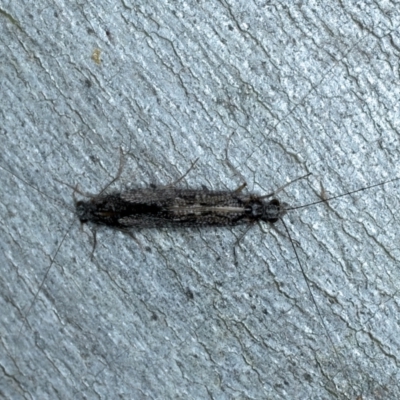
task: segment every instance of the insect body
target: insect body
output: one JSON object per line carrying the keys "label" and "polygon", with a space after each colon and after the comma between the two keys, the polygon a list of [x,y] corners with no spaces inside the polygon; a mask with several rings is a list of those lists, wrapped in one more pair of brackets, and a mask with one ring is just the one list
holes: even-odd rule
{"label": "insect body", "polygon": [[265,196],[259,196],[251,194],[244,194],[238,191],[219,191],[197,190],[192,189],[186,190],[170,187],[155,189],[139,189],[95,197],[88,201],[80,201],[76,203],[77,214],[81,222],[89,222],[120,228],[143,228],[176,227],[232,226],[242,224],[250,224],[260,221],[275,223],[285,212],[285,205],[280,203],[276,198],[269,201],[264,200]]}
{"label": "insect body", "polygon": [[[75,205],[78,218],[83,223],[89,222],[123,230],[130,229],[174,227],[188,227],[229,226],[244,225],[250,227],[256,222],[276,223],[286,212],[311,205],[309,204],[297,207],[291,207],[274,198],[287,184],[271,194],[261,196],[242,192],[243,186],[235,190],[213,191],[202,189],[179,189],[175,184],[156,188],[131,189],[126,191],[103,194],[104,190],[99,194],[86,201],[76,201]],[[345,366],[326,325],[324,318],[315,299],[295,246],[291,239],[292,247],[299,266],[308,288],[311,298],[324,329],[328,340],[342,371],[346,371]],[[29,314],[42,288],[55,259],[67,236],[68,231],[61,240],[27,311],[24,315],[20,333]],[[327,200],[332,200],[398,180],[399,178],[394,179],[314,202],[313,204],[322,203]],[[285,226],[287,235],[290,239],[290,233]],[[344,372],[346,382],[350,380]]]}

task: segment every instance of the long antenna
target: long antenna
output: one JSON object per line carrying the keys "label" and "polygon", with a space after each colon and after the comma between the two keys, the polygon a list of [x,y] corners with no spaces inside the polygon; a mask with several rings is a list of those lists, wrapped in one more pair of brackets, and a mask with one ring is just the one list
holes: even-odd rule
{"label": "long antenna", "polygon": [[[336,355],[336,357],[341,366],[341,369],[347,377],[347,374],[345,369],[341,358],[333,341],[319,307],[312,291],[310,283],[304,269],[297,252],[296,247],[291,236],[288,228],[284,220],[281,218],[283,224],[291,243],[298,264],[300,268],[301,273],[305,281],[312,300],[324,330],[325,334],[333,349]],[[358,189],[334,196],[299,206],[286,208],[286,211],[299,209],[326,202],[332,200],[347,196],[355,193],[367,190],[393,182],[400,180],[400,176],[392,179],[384,181]]]}
{"label": "long antenna", "polygon": [[[75,219],[69,227],[66,233],[65,233],[52,258],[49,266],[46,271],[38,289],[37,289],[33,298],[29,306],[27,311],[23,314],[22,323],[20,328],[18,332],[17,338],[19,338],[22,332],[22,330],[32,309],[39,294],[43,287],[47,277],[50,271],[61,248],[61,247],[70,231],[75,222]],[[0,165],[0,168],[7,172],[11,175],[36,191],[56,204],[64,207],[70,211],[74,213],[76,212],[68,205],[58,199],[54,198],[28,182],[26,180],[15,174],[10,170]]]}
{"label": "long antenna", "polygon": [[46,271],[38,288],[28,308],[28,309],[23,315],[22,323],[17,337],[18,338],[20,337],[22,330],[27,320],[27,318],[36,301],[37,298],[42,289],[46,279],[53,265],[61,247],[65,240],[72,227],[75,223],[75,221],[73,221],[64,235],[60,243],[57,248],[55,253],[51,260],[50,264]]}
{"label": "long antenna", "polygon": [[294,207],[290,207],[286,208],[286,211],[299,209],[326,202],[346,196],[352,194],[363,191],[389,183],[400,180],[400,177],[397,177],[390,180],[384,181],[383,181],[379,183],[371,185],[355,190],[341,194],[328,198],[321,200],[320,200],[303,205]]}
{"label": "long antenna", "polygon": [[58,199],[54,198],[46,193],[45,193],[38,188],[31,184],[27,181],[11,171],[11,170],[0,165],[0,168],[7,172],[14,177],[33,189],[56,204],[60,206],[65,208],[75,214],[75,210],[70,207],[69,205]]}
{"label": "long antenna", "polygon": [[295,254],[301,273],[305,281],[313,303],[318,315],[321,322],[325,331],[325,334],[334,350],[337,359],[340,364],[341,369],[347,378],[347,374],[341,359],[327,327],[324,319],[315,298],[310,285],[308,278],[302,265],[292,238],[290,234],[289,230],[286,224],[281,217],[281,221],[283,224],[288,236]]}

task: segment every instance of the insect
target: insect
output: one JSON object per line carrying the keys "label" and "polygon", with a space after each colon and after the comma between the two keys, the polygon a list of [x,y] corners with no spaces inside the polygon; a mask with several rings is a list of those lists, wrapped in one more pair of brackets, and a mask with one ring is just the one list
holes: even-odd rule
{"label": "insect", "polygon": [[[264,195],[242,192],[247,184],[243,184],[233,191],[213,191],[205,188],[199,189],[181,189],[176,186],[193,168],[197,159],[185,174],[172,184],[166,186],[132,189],[120,192],[104,193],[108,187],[120,177],[123,167],[123,155],[121,150],[120,165],[116,177],[97,195],[85,195],[91,198],[85,201],[75,199],[75,190],[82,194],[76,187],[66,184],[74,189],[75,204],[76,208],[75,212],[81,223],[90,223],[126,231],[132,229],[162,228],[166,227],[179,228],[195,227],[199,228],[244,225],[248,227],[235,245],[236,246],[252,226],[256,223],[265,223],[274,224],[280,221],[285,222],[281,219],[287,212],[332,200],[383,185],[400,179],[396,178],[334,196],[296,207],[291,207],[287,204],[279,201],[275,196],[289,185],[301,179],[309,177],[310,173],[287,183],[270,194]],[[27,318],[42,288],[56,256],[65,239],[65,234],[23,319]],[[285,228],[290,239],[304,278],[307,280],[290,233],[284,223]],[[96,246],[96,231],[94,231],[94,242],[92,256]],[[318,312],[318,307],[314,299],[313,300]],[[309,288],[311,296],[313,291]]]}
{"label": "insect", "polygon": [[193,168],[197,161],[196,159],[186,173],[176,181],[170,185],[158,187],[133,189],[109,194],[103,194],[106,189],[120,177],[124,165],[122,149],[121,153],[120,164],[116,177],[97,196],[90,195],[91,199],[87,201],[76,201],[76,213],[79,219],[83,223],[91,222],[97,224],[122,229],[132,228],[193,227],[217,227],[243,225],[251,225],[258,222],[276,223],[285,213],[286,205],[275,198],[269,201],[264,200],[271,197],[289,185],[310,175],[303,176],[283,186],[274,192],[263,196],[242,193],[247,184],[243,184],[233,191],[211,191],[206,188],[198,189],[181,189],[176,186]]}
{"label": "insect", "polygon": [[[66,267],[63,269],[68,270],[71,264],[73,265],[75,263],[71,260],[70,264],[65,263],[61,256],[62,256],[62,252],[55,254],[55,252],[46,250],[48,259],[46,259],[46,266],[55,259],[56,259],[55,263],[57,264],[53,266],[52,272],[57,272],[54,270],[60,270],[59,266],[64,267]],[[66,238],[71,240],[66,240],[58,244],[63,248],[67,248],[66,245],[78,242],[78,246],[82,242],[86,242],[86,238],[82,235],[77,234],[74,238]],[[44,305],[48,306],[49,301],[46,300],[49,298],[49,294],[48,292],[50,292],[50,296],[53,288],[51,287],[50,286],[51,279],[48,279],[47,280],[48,285],[46,284],[42,291],[42,295],[41,297],[40,295],[41,301],[43,296],[43,300]],[[285,254],[279,254],[284,252],[286,250],[275,247],[273,243],[268,242],[270,238],[266,237],[262,237],[261,239],[260,237],[260,243],[261,241],[265,242],[265,246],[269,246],[275,250],[278,254],[278,256],[281,256],[285,261]],[[243,258],[243,263],[241,266],[245,272],[246,268],[248,268],[249,275],[252,272],[250,268],[251,268],[251,260],[252,262],[251,254],[246,254],[249,256]],[[176,244],[174,242],[177,236],[178,236],[179,239],[180,234],[174,234],[176,233],[170,234],[170,230],[167,230],[167,235],[171,237],[167,238],[171,243],[171,247],[174,254],[177,250],[174,245]],[[154,247],[159,243],[156,242],[159,236],[159,232],[154,232],[154,236],[150,236],[150,234],[149,233],[150,241]],[[36,318],[36,315],[41,316],[38,311],[38,307],[40,306],[42,301],[36,303],[35,308],[35,313],[30,314],[29,316],[30,322],[32,322],[34,315]],[[218,253],[221,253],[221,258],[225,258],[225,256],[221,249],[219,248],[218,244],[215,245],[209,241],[208,243],[210,248],[212,249],[214,247]],[[139,275],[144,276],[143,280],[148,278],[145,274],[148,271],[144,271],[145,268],[138,268],[132,267],[132,270],[137,269]],[[325,270],[325,273],[328,278],[330,275],[329,265],[327,262],[327,265],[321,265],[321,269]],[[265,169],[274,169],[276,168],[276,164],[270,162],[268,166],[265,167]],[[288,240],[283,238],[283,241],[288,248],[292,255],[293,253],[290,248],[290,244]],[[258,332],[254,329],[249,328],[251,329],[250,330],[251,335],[247,335],[250,336],[254,336],[256,342],[256,340],[260,337],[252,334],[256,332]],[[294,204],[301,203],[302,199],[299,195],[295,201],[290,202]],[[257,238],[261,236],[261,232],[257,231],[256,227],[253,232],[254,234]],[[309,261],[303,254],[301,258],[301,260],[305,265]],[[220,269],[219,270],[223,269],[219,263],[214,263],[217,264],[212,266],[216,270]],[[302,229],[302,222],[296,219],[295,223]],[[184,268],[182,268],[182,274],[189,274],[189,273],[188,269]],[[66,229],[66,220],[64,220],[61,225],[62,229]],[[68,284],[73,285],[74,283],[69,281],[66,277],[65,279],[65,284],[68,285]],[[195,299],[198,301],[199,299],[197,295],[197,290],[193,290],[194,294]],[[86,262],[85,268],[91,268],[93,264]],[[265,329],[262,330],[263,333],[267,331],[268,330],[268,326],[266,323],[265,326],[261,327]],[[97,273],[101,271],[94,271],[93,274],[93,278],[101,274]],[[297,269],[293,269],[293,276],[295,276],[299,273]],[[247,360],[250,366],[253,361],[251,358],[246,358],[246,362]],[[114,233],[113,232],[109,233],[107,231],[106,235],[110,235],[108,237],[114,237]],[[196,234],[198,238],[199,237],[204,233],[202,232],[195,232],[195,236]],[[286,172],[287,177],[288,176],[297,176],[296,174],[292,175],[290,172]],[[99,258],[94,261],[100,264],[98,260],[100,260],[100,254],[101,256],[100,249],[99,250]],[[189,250],[191,249],[186,246],[182,251],[191,251]],[[60,311],[56,309],[62,307],[57,307],[57,305],[56,304],[54,308],[58,314]],[[226,282],[227,280],[227,286],[229,286],[229,278],[230,278],[227,274]],[[60,321],[64,322],[66,320],[65,319],[61,314]],[[109,266],[105,264],[104,267],[104,271],[108,270]],[[36,291],[36,289],[38,285],[34,283],[32,285]],[[325,335],[322,334],[323,339],[320,340],[320,342],[325,341]],[[268,268],[267,263],[265,263],[264,266],[265,270],[269,269]],[[268,192],[268,190],[266,191],[260,191],[260,196],[264,193]],[[208,320],[212,320],[212,316],[211,315],[211,319],[209,314],[207,314]],[[254,367],[254,371],[258,374],[257,367],[258,366]],[[246,277],[245,275],[243,280],[243,284],[247,283],[245,281]],[[231,230],[234,232],[240,231],[240,227],[239,226],[238,230]],[[229,247],[233,244],[233,240],[232,242],[228,242]],[[165,286],[166,287],[168,291],[170,289],[167,283]],[[99,304],[98,307],[99,311],[103,308]],[[246,244],[250,248],[251,243],[247,243],[247,241],[246,240]],[[335,234],[333,230],[331,233],[333,238]],[[260,376],[260,383],[261,381],[261,377],[265,376],[261,373]],[[218,184],[215,180],[215,187],[218,187]],[[151,242],[151,241],[154,237],[155,239],[155,243]],[[228,328],[227,330],[226,328],[227,334],[229,334],[230,333]],[[242,250],[247,250],[244,245]],[[74,220],[76,224],[76,216],[74,216]],[[283,343],[284,341],[284,337],[283,339],[279,338]],[[285,199],[284,195],[279,198]],[[227,230],[223,230],[223,232],[228,231],[230,230],[228,228]],[[119,235],[115,235],[115,236],[118,240]],[[279,313],[278,315],[277,313],[277,320],[280,316]],[[264,362],[265,363],[269,361],[267,358]],[[290,327],[288,327],[288,331],[291,332]],[[267,198],[262,200],[267,202]],[[268,275],[268,271],[266,271],[265,275]],[[130,296],[133,297],[129,300],[132,301],[134,296]],[[287,210],[287,214],[288,213],[292,210]],[[274,225],[280,225],[279,222]],[[246,261],[245,263],[247,257],[248,259],[248,264]],[[159,265],[159,269],[163,269]],[[76,278],[77,282],[80,278]],[[234,293],[234,289],[232,289],[232,293]],[[248,328],[249,330],[248,326],[244,327],[242,328]],[[288,358],[292,355],[290,354],[289,353]],[[323,315],[324,318],[326,318],[326,315]],[[284,352],[285,356],[288,354]],[[174,309],[171,310],[175,313]],[[315,313],[314,308],[312,311]],[[335,362],[337,362],[335,357],[332,358],[335,358]],[[72,181],[74,181],[74,178],[72,178]],[[374,196],[377,193],[373,193]],[[279,211],[283,211],[283,207],[282,209]],[[350,260],[350,257],[348,257],[348,260]],[[264,304],[268,303],[264,301]],[[60,324],[57,326],[61,326],[61,322]],[[335,334],[336,333],[331,334],[334,336]],[[306,375],[304,379],[307,379]],[[290,396],[286,397],[290,399]],[[228,255],[226,258],[229,259]],[[48,286],[50,289],[47,289],[47,287]],[[312,360],[311,356],[309,359]],[[297,246],[295,248],[299,249]],[[305,253],[308,254],[312,254],[310,253]],[[323,225],[324,221],[322,221]],[[40,276],[41,280],[42,276]],[[47,277],[51,278],[51,276]],[[318,315],[317,318],[315,319],[318,319]],[[110,246],[112,246],[111,243]],[[251,250],[248,251],[251,252]],[[270,263],[273,264],[273,262]],[[231,289],[230,286],[229,289]],[[279,289],[281,289],[280,286]],[[316,351],[315,354],[317,354]],[[317,369],[317,367],[314,368]],[[273,185],[272,188],[274,187]],[[270,351],[268,354],[269,355]],[[193,289],[193,285],[192,288]]]}
{"label": "insect", "polygon": [[272,196],[259,196],[252,194],[243,194],[241,190],[229,191],[211,191],[199,189],[181,189],[173,187],[160,187],[162,188],[137,189],[95,197],[87,201],[80,201],[75,205],[78,217],[82,223],[91,222],[102,225],[124,229],[129,228],[193,227],[222,226],[233,226],[243,224],[252,224],[259,221],[274,223],[278,221],[284,213],[284,205],[276,199],[265,202],[264,198]]}
{"label": "insect", "polygon": [[[318,315],[333,349],[335,348],[310,286],[308,278],[297,253],[297,249],[282,217],[289,212],[303,207],[307,207],[376,187],[398,180],[399,178],[389,180],[308,204],[296,207],[292,207],[276,198],[277,194],[290,184],[310,176],[308,174],[286,184],[274,192],[266,195],[245,193],[243,184],[234,190],[214,191],[203,188],[199,189],[182,189],[178,187],[179,182],[183,179],[194,166],[195,162],[184,175],[172,184],[166,186],[134,189],[108,193],[108,188],[120,175],[123,165],[121,156],[120,167],[116,177],[97,196],[90,195],[88,200],[75,200],[75,212],[81,223],[86,223],[124,230],[170,227],[177,228],[193,227],[202,228],[212,226],[217,227],[243,225],[247,228],[234,246],[234,254],[236,259],[236,246],[251,227],[257,223],[275,224],[280,221],[284,224],[285,229],[290,239],[297,261]],[[42,289],[59,250],[63,246],[67,233],[63,237],[41,282],[26,312],[20,329],[20,333]],[[96,234],[94,239],[93,252],[96,244]],[[70,186],[76,191],[82,194],[76,187]],[[338,362],[342,362],[337,354]]]}

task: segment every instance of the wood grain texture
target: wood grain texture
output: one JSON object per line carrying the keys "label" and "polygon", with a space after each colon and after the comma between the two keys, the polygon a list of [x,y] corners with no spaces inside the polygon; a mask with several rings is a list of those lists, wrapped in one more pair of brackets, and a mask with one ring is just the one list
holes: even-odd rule
{"label": "wood grain texture", "polygon": [[[325,322],[332,336],[334,348],[327,339],[287,237],[269,229],[268,236],[255,227],[238,245],[238,267],[233,264],[232,247],[243,232],[242,228],[199,230],[195,228],[171,233],[168,228],[135,233],[138,243],[122,233],[99,228],[95,257],[91,260],[91,237],[75,217],[72,190],[59,180],[97,194],[118,170],[118,148],[128,151],[125,172],[115,190],[123,192],[132,181],[139,189],[175,181],[197,157],[196,173],[187,176],[181,188],[205,186],[211,190],[227,190],[241,183],[224,160],[226,143],[231,134],[230,160],[247,182],[249,193],[269,193],[296,177],[312,171],[313,178],[288,187],[278,197],[292,207],[318,200],[321,184],[331,196],[397,176],[400,156],[399,6],[390,2],[325,2],[321,3],[252,1],[135,1],[65,2],[21,0],[0,5],[1,102],[0,209],[0,273],[0,397],[16,399],[148,399],[325,399],[329,398],[400,399],[398,360],[400,356],[399,299],[399,188],[397,184],[292,213],[286,219]],[[53,257],[55,262],[19,336],[23,318]]]}

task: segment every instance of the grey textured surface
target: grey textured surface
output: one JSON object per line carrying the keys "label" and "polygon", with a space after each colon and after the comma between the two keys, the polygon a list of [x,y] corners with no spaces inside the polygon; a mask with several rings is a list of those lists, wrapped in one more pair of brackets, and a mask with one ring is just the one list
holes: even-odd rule
{"label": "grey textured surface", "polygon": [[[122,233],[100,228],[94,259],[90,258],[92,242],[88,226],[82,230],[73,212],[72,190],[59,180],[96,194],[117,171],[120,145],[129,152],[123,178],[115,187],[168,183],[179,177],[196,157],[200,160],[182,185],[220,189],[237,187],[241,181],[223,161],[227,138],[235,131],[230,148],[232,162],[248,183],[249,190],[264,194],[305,173],[312,172],[312,179],[291,185],[278,197],[294,206],[316,200],[322,185],[330,196],[399,175],[399,100],[400,8],[397,2],[325,2],[324,6],[317,3],[261,1],[130,1],[72,2],[34,1],[3,1],[0,8],[1,174],[0,397],[10,399],[328,399],[333,398],[400,399],[399,253],[399,184],[391,184],[336,201],[291,213],[286,218],[292,236],[301,243],[298,251],[333,344],[329,341],[287,238],[274,230],[253,228],[238,247],[239,266],[234,267],[232,248],[243,229],[223,229],[171,231],[167,229],[137,232],[135,241]],[[55,261],[25,324],[21,323],[54,255]]]}

